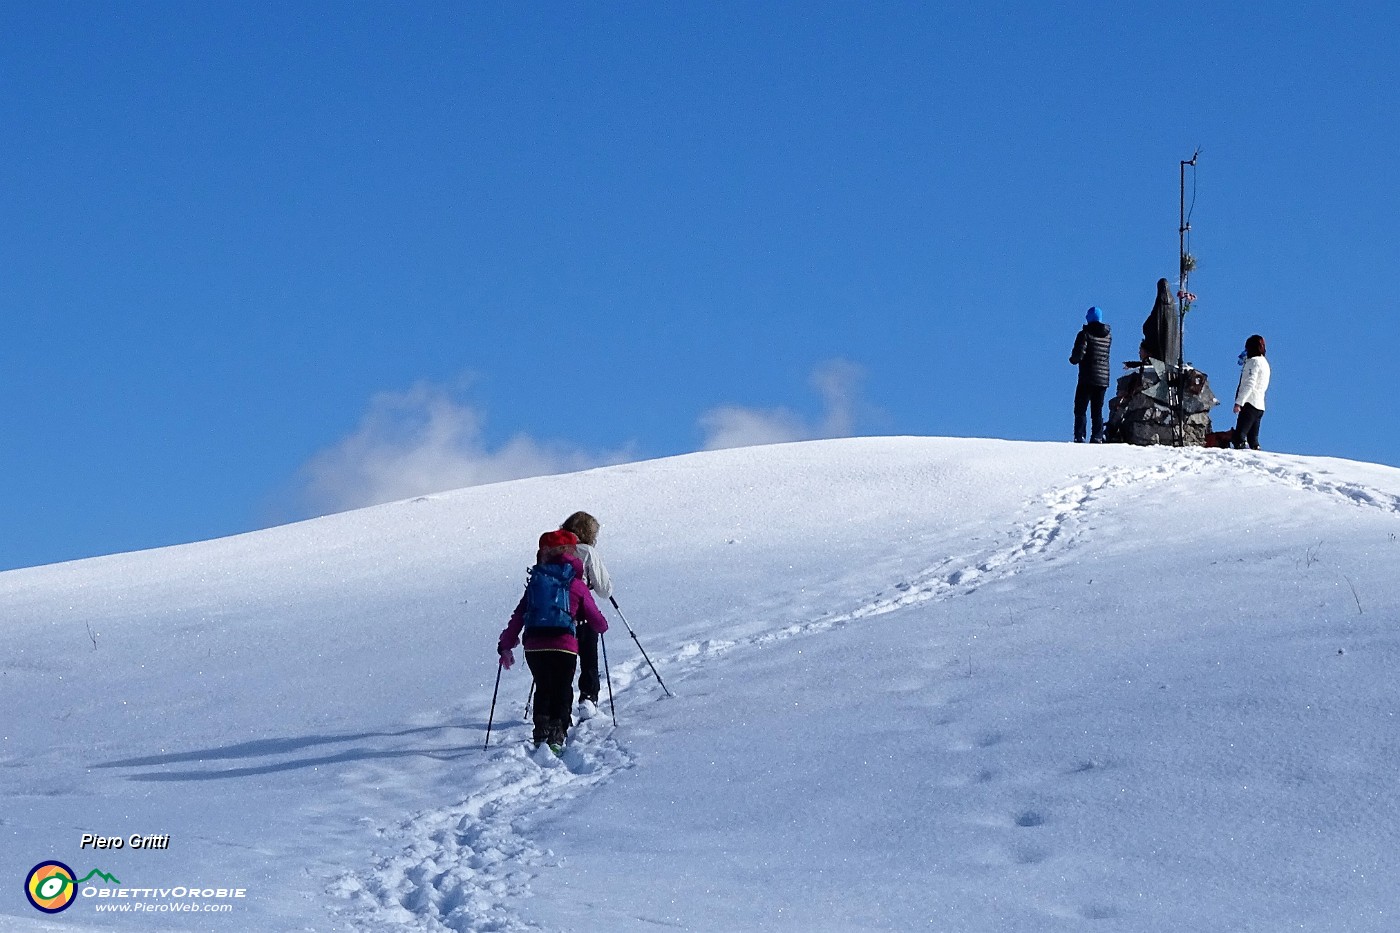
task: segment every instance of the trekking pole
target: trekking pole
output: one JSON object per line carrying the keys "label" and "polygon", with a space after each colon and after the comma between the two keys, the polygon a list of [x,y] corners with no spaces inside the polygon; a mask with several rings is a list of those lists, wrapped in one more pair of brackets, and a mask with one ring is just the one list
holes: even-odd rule
{"label": "trekking pole", "polygon": [[489,745],[489,740],[494,717],[494,713],[503,665],[498,662],[498,668],[493,695],[490,714],[488,718],[488,723],[485,741],[483,745],[483,751],[485,751]]}
{"label": "trekking pole", "polygon": [[525,705],[524,718],[527,722],[530,721],[533,695],[535,688],[535,684],[532,679],[527,697],[527,701]]}
{"label": "trekking pole", "polygon": [[635,633],[632,629],[616,600],[615,597],[610,597],[611,603],[618,614],[641,653],[668,697],[673,695],[666,686],[641,644]]}
{"label": "trekking pole", "polygon": [[616,728],[617,722],[610,675],[610,670],[608,664],[605,640],[604,636],[600,632],[599,639],[602,652],[608,688],[609,700],[613,723]]}

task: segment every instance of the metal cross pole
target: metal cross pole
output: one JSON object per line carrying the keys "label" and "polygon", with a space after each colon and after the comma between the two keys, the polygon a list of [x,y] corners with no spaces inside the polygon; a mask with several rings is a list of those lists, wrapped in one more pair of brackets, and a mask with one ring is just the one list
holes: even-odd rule
{"label": "metal cross pole", "polygon": [[1186,446],[1184,391],[1184,323],[1189,306],[1187,286],[1193,261],[1188,252],[1188,239],[1190,224],[1186,214],[1185,183],[1186,167],[1191,166],[1194,170],[1200,151],[1198,147],[1190,160],[1180,160],[1179,261],[1178,316],[1178,356],[1174,377],[1169,380],[1175,424],[1176,446]]}
{"label": "metal cross pole", "polygon": [[1185,173],[1188,166],[1195,168],[1200,152],[1198,148],[1190,160],[1181,160],[1179,193],[1180,197],[1179,222],[1179,268],[1178,309],[1180,330],[1178,367],[1184,366],[1184,319],[1190,304],[1185,299],[1192,261],[1188,251],[1188,238],[1191,227],[1186,212],[1185,187]]}

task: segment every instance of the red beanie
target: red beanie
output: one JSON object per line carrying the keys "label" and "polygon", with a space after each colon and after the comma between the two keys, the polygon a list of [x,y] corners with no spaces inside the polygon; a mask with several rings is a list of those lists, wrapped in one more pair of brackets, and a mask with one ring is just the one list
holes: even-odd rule
{"label": "red beanie", "polygon": [[554,530],[542,534],[539,539],[539,550],[543,550],[577,545],[578,539],[576,535],[571,532],[562,530]]}

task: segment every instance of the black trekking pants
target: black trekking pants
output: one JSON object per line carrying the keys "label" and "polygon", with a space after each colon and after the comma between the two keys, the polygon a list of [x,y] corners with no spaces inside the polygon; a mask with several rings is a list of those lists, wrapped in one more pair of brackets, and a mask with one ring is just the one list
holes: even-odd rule
{"label": "black trekking pants", "polygon": [[1092,414],[1092,440],[1103,441],[1104,434],[1103,408],[1107,387],[1079,384],[1076,390],[1074,406],[1074,441],[1083,442],[1086,436],[1086,410]]}
{"label": "black trekking pants", "polygon": [[537,744],[544,742],[563,744],[572,721],[573,683],[577,655],[566,651],[550,650],[525,651],[525,657],[535,682],[535,695],[533,713],[534,732],[532,737]]}
{"label": "black trekking pants", "polygon": [[1234,448],[1242,449],[1247,446],[1254,451],[1259,449],[1259,426],[1265,412],[1249,404],[1241,406],[1232,440]]}
{"label": "black trekking pants", "polygon": [[576,632],[579,649],[578,693],[580,702],[584,699],[592,700],[596,704],[599,698],[600,688],[599,665],[599,643],[600,635],[590,625],[579,625]]}

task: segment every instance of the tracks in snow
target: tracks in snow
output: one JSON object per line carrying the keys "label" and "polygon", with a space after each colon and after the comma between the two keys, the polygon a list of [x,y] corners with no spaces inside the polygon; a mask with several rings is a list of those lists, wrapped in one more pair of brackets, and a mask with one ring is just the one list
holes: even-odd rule
{"label": "tracks in snow", "polygon": [[343,873],[328,890],[340,904],[333,912],[354,927],[367,931],[399,929],[461,933],[519,933],[533,928],[517,919],[511,905],[529,894],[531,878],[553,859],[520,828],[520,821],[558,806],[631,765],[630,755],[614,740],[610,723],[601,716],[575,726],[562,759],[545,749],[529,751],[519,736],[528,729],[506,723],[505,736],[473,778],[474,787],[464,799],[449,807],[425,810],[379,833],[391,854],[382,856],[368,872]]}
{"label": "tracks in snow", "polygon": [[[605,713],[576,727],[563,759],[528,751],[521,740],[528,727],[507,725],[464,798],[450,807],[426,810],[380,833],[388,850],[369,871],[345,873],[330,888],[340,905],[335,914],[366,932],[391,928],[430,931],[517,933],[531,929],[510,906],[529,893],[532,877],[551,864],[552,855],[529,838],[527,818],[559,805],[633,765],[630,755],[617,741]],[[689,643],[654,659],[675,683],[722,654],[816,634],[923,602],[965,596],[1073,550],[1098,499],[1119,489],[1222,470],[1240,472],[1334,498],[1339,502],[1400,515],[1400,497],[1352,483],[1338,482],[1263,455],[1186,450],[1148,467],[1122,467],[1073,481],[1040,497],[1034,516],[1014,526],[997,545],[972,554],[949,557],[846,611],[737,640],[715,639]],[[613,687],[620,700],[639,679],[645,687],[652,675],[641,659],[632,659],[612,668]],[[1028,816],[1016,824],[1022,828],[1035,825]]]}
{"label": "tracks in snow", "polygon": [[[1340,503],[1375,509],[1395,515],[1400,515],[1400,496],[1355,483],[1333,481],[1325,478],[1324,472],[1315,472],[1254,452],[1235,452],[1231,459],[1235,469],[1256,474],[1290,487],[1320,494],[1332,498]],[[1198,457],[1203,455],[1193,452]]]}

